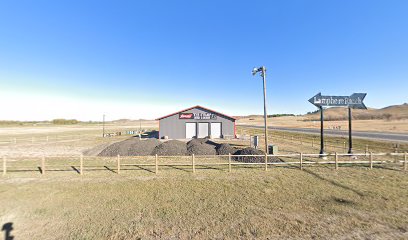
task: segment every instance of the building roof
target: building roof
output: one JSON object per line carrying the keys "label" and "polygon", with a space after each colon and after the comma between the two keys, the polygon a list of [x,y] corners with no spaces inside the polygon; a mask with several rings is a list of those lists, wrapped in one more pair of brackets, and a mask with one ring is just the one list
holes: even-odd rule
{"label": "building roof", "polygon": [[176,114],[191,110],[191,109],[200,108],[217,114],[233,120],[237,120],[237,118],[230,116],[227,115],[210,109],[203,107],[199,105],[198,105],[185,109],[179,111],[162,117],[156,119],[156,120],[160,120],[171,116]]}

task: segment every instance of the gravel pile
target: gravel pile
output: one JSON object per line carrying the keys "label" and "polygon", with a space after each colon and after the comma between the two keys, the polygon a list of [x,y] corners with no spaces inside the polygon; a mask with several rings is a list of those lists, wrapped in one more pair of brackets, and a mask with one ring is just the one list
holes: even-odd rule
{"label": "gravel pile", "polygon": [[144,156],[151,155],[156,146],[157,146],[161,143],[156,139],[149,139],[141,140],[137,138],[131,138],[120,142],[114,143],[108,146],[97,155],[100,156],[115,156],[119,155],[124,156]]}
{"label": "gravel pile", "polygon": [[[249,148],[242,149],[237,151],[234,155],[239,156],[234,159],[237,161],[249,163],[261,163],[265,162],[265,157],[263,156],[244,156],[240,157],[239,155],[262,155],[266,154],[262,151],[251,147],[247,147]],[[277,157],[268,157],[268,162],[282,162],[282,160]]]}
{"label": "gravel pile", "polygon": [[194,154],[195,155],[216,155],[216,148],[218,144],[215,143],[206,139],[193,139],[187,143],[187,153],[190,155]]}
{"label": "gravel pile", "polygon": [[216,147],[216,151],[217,155],[225,155],[232,154],[232,155],[236,153],[237,151],[237,149],[233,147],[229,144],[225,143],[221,144],[220,144]]}
{"label": "gravel pile", "polygon": [[183,156],[187,155],[187,150],[186,143],[176,140],[172,140],[165,142],[155,147],[153,151],[152,150],[152,155],[154,155],[156,154],[160,156]]}
{"label": "gravel pile", "polygon": [[[138,138],[131,138],[126,140],[108,145],[109,146],[100,145],[92,149],[84,151],[84,154],[88,155],[107,156],[115,156],[119,155],[124,156],[147,156],[149,155],[170,156],[203,155],[226,155],[230,154],[234,155],[234,159],[241,162],[255,163],[264,162],[264,152],[253,148],[237,149],[226,143],[220,144],[211,141],[207,139],[194,139],[186,143],[181,141],[173,140],[167,141],[163,143],[156,139],[152,138],[141,140]],[[268,162],[281,162],[280,158],[274,157],[268,157]],[[241,156],[239,155],[263,155],[261,156]]]}

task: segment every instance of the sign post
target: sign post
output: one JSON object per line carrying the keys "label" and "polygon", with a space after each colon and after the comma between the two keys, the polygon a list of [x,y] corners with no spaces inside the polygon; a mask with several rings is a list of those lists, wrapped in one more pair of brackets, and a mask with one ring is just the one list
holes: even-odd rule
{"label": "sign post", "polygon": [[320,110],[321,124],[321,132],[320,130],[321,135],[320,140],[321,140],[320,147],[320,154],[322,158],[324,153],[325,155],[324,148],[324,117],[323,108],[324,107],[320,106]]}
{"label": "sign post", "polygon": [[348,154],[352,154],[352,112],[351,107],[348,107],[348,111],[349,127],[349,147]]}
{"label": "sign post", "polygon": [[350,96],[324,96],[319,93],[313,97],[309,99],[309,102],[319,108],[321,113],[321,146],[320,155],[324,154],[324,142],[323,119],[324,121],[323,114],[323,107],[348,107],[349,131],[349,148],[348,153],[352,155],[352,108],[357,109],[367,109],[363,101],[367,93],[354,93]]}

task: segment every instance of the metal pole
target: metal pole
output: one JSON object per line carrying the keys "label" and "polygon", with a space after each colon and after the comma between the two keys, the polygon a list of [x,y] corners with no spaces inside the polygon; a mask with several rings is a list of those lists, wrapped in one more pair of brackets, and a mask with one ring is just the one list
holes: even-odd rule
{"label": "metal pole", "polygon": [[266,69],[263,65],[262,67],[262,71],[263,83],[263,87],[264,105],[264,114],[265,136],[265,153],[268,154],[268,140],[267,123],[267,114],[266,97]]}
{"label": "metal pole", "polygon": [[348,109],[349,125],[349,145],[348,154],[352,154],[352,112],[350,106]]}
{"label": "metal pole", "polygon": [[323,125],[324,120],[323,107],[320,106],[320,111],[321,123],[320,136],[321,134],[320,141],[321,139],[320,154],[322,158],[323,156],[321,155],[325,154],[324,149],[324,123]]}

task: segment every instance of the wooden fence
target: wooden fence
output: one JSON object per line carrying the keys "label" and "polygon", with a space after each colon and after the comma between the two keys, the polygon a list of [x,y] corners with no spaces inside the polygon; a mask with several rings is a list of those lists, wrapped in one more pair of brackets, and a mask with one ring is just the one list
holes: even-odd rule
{"label": "wooden fence", "polygon": [[[48,171],[53,171],[52,168],[61,167],[70,167],[75,170],[78,174],[83,175],[87,168],[94,167],[96,165],[86,165],[98,163],[99,160],[106,159],[112,163],[114,162],[116,167],[115,171],[118,175],[123,171],[122,167],[128,166],[147,167],[153,167],[155,174],[159,174],[160,168],[175,166],[180,167],[182,166],[190,168],[192,173],[196,172],[198,166],[216,167],[222,166],[227,167],[228,172],[232,172],[233,166],[243,165],[260,166],[267,170],[272,167],[287,166],[296,166],[302,171],[304,167],[312,165],[333,165],[336,170],[342,165],[347,165],[360,164],[367,165],[371,170],[375,165],[391,162],[401,166],[401,170],[406,171],[408,166],[407,157],[408,153],[362,153],[346,154],[336,153],[323,154],[295,153],[291,154],[261,155],[218,155],[210,156],[206,155],[178,156],[152,156],[122,157],[119,155],[115,157],[93,157],[80,155],[76,156],[64,156],[56,157],[50,156],[18,158],[14,158],[3,156],[2,161],[2,171],[5,176],[9,171],[18,171],[14,165],[10,170],[9,164],[14,164],[27,159],[35,159],[34,167],[38,168],[41,174],[45,174]],[[252,162],[243,162],[239,160],[245,157],[261,159],[264,161]],[[282,162],[277,162],[267,161],[271,157],[276,157],[285,160]],[[61,158],[64,165],[55,165],[56,162],[61,164],[61,161],[56,161],[57,158]],[[392,160],[383,160],[386,156],[394,158]],[[37,165],[36,159],[40,159],[40,164]],[[137,162],[136,159],[142,159],[142,162]],[[205,161],[198,161],[200,159]]]}

